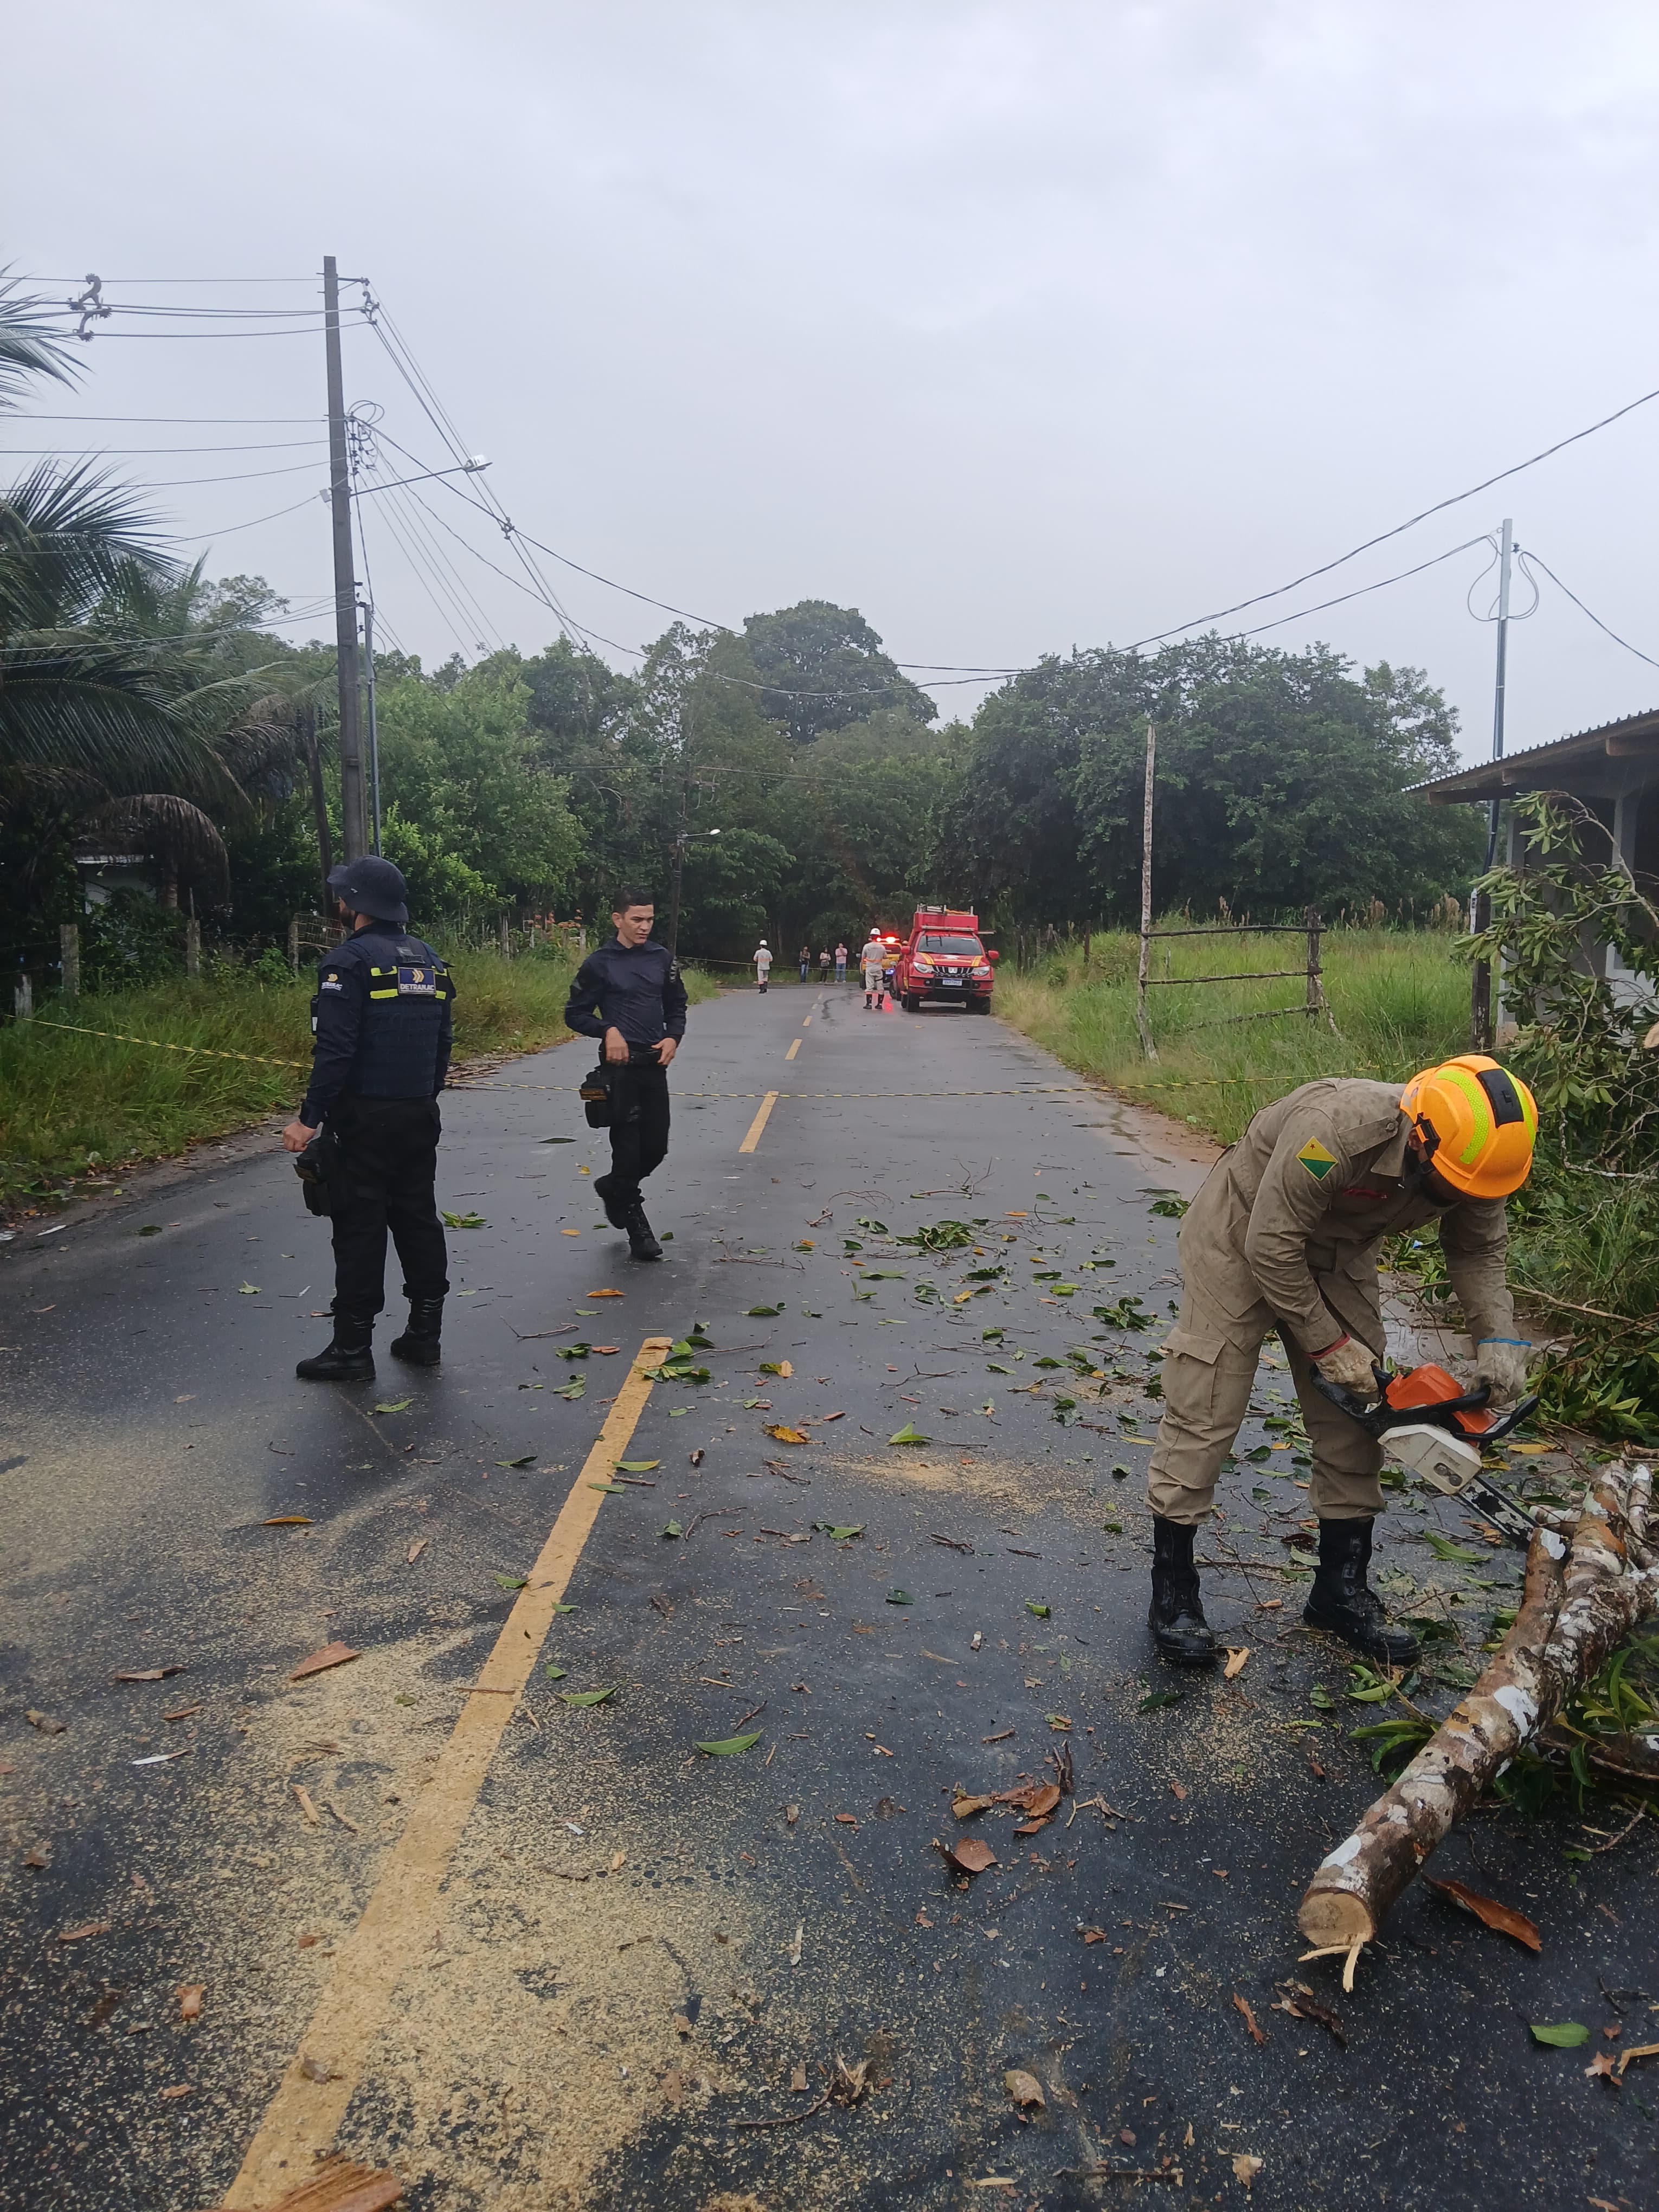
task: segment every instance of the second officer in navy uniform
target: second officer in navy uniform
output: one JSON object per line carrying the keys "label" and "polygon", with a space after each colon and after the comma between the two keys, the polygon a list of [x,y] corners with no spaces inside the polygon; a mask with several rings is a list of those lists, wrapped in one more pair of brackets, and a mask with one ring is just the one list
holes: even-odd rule
{"label": "second officer in navy uniform", "polygon": [[332,1340],[320,1353],[297,1364],[297,1376],[308,1380],[352,1380],[374,1376],[373,1325],[385,1302],[385,1267],[388,1230],[401,1261],[410,1310],[408,1328],[390,1346],[394,1356],[421,1365],[438,1364],[443,1302],[447,1290],[446,1241],[434,1200],[435,1157],[441,1127],[438,1096],[445,1085],[452,1045],[453,981],[444,963],[425,942],[407,933],[406,885],[399,870],[381,858],[365,856],[336,867],[327,879],[340,917],[354,932],[320,962],[313,1013],[313,1061],[306,1099],[282,1134],[288,1151],[301,1152],[325,1123],[338,1146],[327,1183],[336,1270]]}
{"label": "second officer in navy uniform", "polygon": [[565,1012],[566,1025],[582,1035],[602,1040],[611,1101],[611,1170],[592,1184],[611,1225],[626,1231],[633,1259],[656,1261],[664,1256],[643,1209],[641,1183],[664,1159],[668,1150],[670,1113],[666,1071],[684,1034],[688,1000],[676,963],[665,946],[649,941],[655,910],[651,894],[627,886],[620,891],[611,917],[617,934],[586,957],[574,979]]}

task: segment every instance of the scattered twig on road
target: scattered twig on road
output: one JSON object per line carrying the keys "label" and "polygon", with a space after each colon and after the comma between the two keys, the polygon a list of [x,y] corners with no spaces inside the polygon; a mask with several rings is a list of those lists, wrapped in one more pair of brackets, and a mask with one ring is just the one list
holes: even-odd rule
{"label": "scattered twig on road", "polygon": [[930,1532],[930,1540],[964,1554],[973,1554],[975,1548],[971,1543],[952,1538],[936,1532]]}
{"label": "scattered twig on road", "polygon": [[1581,1846],[1588,1856],[1601,1855],[1615,1850],[1632,1832],[1650,1808],[1648,1802],[1644,1800],[1638,1803],[1633,1815],[1625,1826],[1606,1842],[1594,1846]]}

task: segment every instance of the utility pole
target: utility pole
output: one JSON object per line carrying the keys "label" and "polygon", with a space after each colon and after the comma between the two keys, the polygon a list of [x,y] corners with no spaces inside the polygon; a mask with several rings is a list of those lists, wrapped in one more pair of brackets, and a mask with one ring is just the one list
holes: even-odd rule
{"label": "utility pole", "polygon": [[364,653],[367,682],[368,726],[372,809],[373,852],[379,857],[382,852],[380,789],[376,711],[376,684],[373,628],[373,602],[366,599],[362,607]]}
{"label": "utility pole", "polygon": [[[1513,528],[1511,518],[1505,518],[1501,525],[1492,747],[1492,759],[1498,763],[1504,758],[1506,696],[1507,635],[1510,616]],[[1492,968],[1486,962],[1474,965],[1472,980],[1472,1042],[1476,1051],[1490,1051],[1493,1031]],[[1486,873],[1495,866],[1502,796],[1495,795],[1490,802]],[[1490,924],[1490,897],[1482,892],[1472,901],[1471,924],[1476,933]]]}
{"label": "utility pole", "polygon": [[1150,1031],[1146,998],[1149,968],[1152,927],[1152,836],[1156,751],[1155,726],[1149,714],[1146,726],[1143,816],[1143,839],[1139,942],[1137,978],[1136,1024],[1145,1058],[1154,1063],[1159,1058]]}
{"label": "utility pole", "polygon": [[341,356],[337,269],[335,256],[323,260],[334,582],[335,589],[342,816],[345,860],[360,858],[368,847],[362,738],[356,594],[354,571],[353,528]]}

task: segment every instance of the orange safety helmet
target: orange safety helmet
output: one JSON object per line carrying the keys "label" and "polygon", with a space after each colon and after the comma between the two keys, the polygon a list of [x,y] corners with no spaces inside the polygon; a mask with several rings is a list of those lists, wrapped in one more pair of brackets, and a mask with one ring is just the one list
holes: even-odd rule
{"label": "orange safety helmet", "polygon": [[1400,1105],[1412,1121],[1413,1133],[1438,1177],[1464,1197],[1478,1199],[1504,1198],[1519,1188],[1529,1175],[1539,1123],[1536,1105],[1530,1090],[1489,1056],[1468,1053],[1419,1073],[1401,1092]]}

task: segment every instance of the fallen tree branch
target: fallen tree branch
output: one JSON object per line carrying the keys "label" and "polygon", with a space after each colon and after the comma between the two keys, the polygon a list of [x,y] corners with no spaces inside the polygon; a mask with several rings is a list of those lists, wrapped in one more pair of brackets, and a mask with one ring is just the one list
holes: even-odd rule
{"label": "fallen tree branch", "polygon": [[1576,1517],[1570,1540],[1555,1528],[1540,1525],[1529,1547],[1522,1604],[1492,1663],[1390,1788],[1366,1812],[1352,1833],[1321,1863],[1302,1900],[1297,1923],[1310,1944],[1352,1952],[1375,1938],[1387,1912],[1450,1829],[1473,1808],[1488,1785],[1592,1678],[1616,1647],[1659,1607],[1659,1575],[1646,1541],[1652,1479],[1648,1468],[1601,1469]]}

